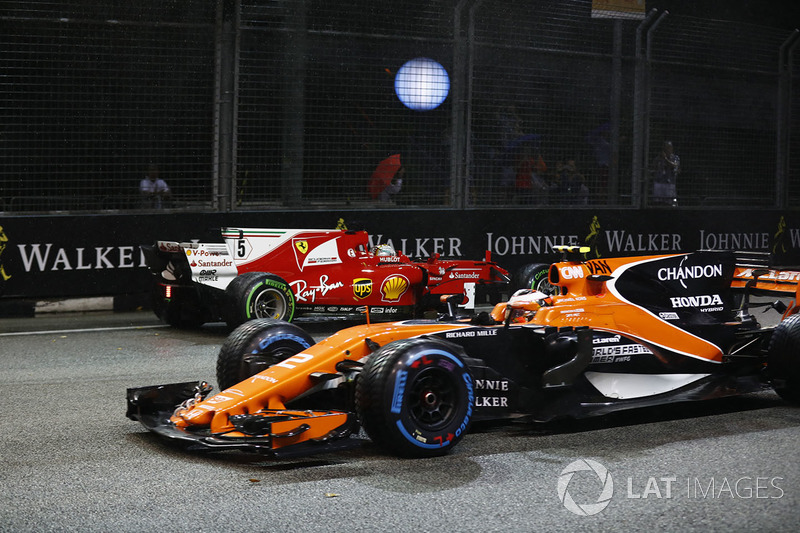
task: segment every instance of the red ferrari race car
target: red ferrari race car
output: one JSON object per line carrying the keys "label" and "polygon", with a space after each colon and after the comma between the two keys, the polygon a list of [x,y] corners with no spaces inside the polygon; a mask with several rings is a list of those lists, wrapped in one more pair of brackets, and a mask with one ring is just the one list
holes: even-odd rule
{"label": "red ferrari race car", "polygon": [[[673,255],[564,261],[549,266],[549,282],[557,291],[553,296],[525,288],[487,313],[467,318],[452,317],[360,325],[345,329],[317,343],[297,325],[269,319],[247,322],[235,330],[222,345],[217,364],[217,380],[222,391],[211,396],[208,382],[193,382],[128,389],[126,414],[157,434],[197,450],[246,450],[277,456],[316,453],[364,441],[354,436],[361,426],[372,441],[393,454],[418,457],[444,454],[463,438],[474,421],[526,417],[532,421],[600,415],[619,410],[753,392],[771,387],[786,400],[800,404],[800,272],[771,270],[763,261],[738,261],[733,253],[705,251]],[[783,316],[777,325],[762,326],[750,310],[755,304]],[[754,294],[777,295],[792,301],[787,305],[782,299],[756,304],[749,301]]]}
{"label": "red ferrari race car", "polygon": [[222,228],[220,243],[182,243],[163,241],[142,248],[148,266],[155,278],[153,303],[156,314],[168,323],[179,327],[190,327],[222,319],[232,327],[254,318],[270,318],[291,321],[301,314],[344,315],[356,313],[364,306],[369,306],[372,315],[386,318],[409,317],[436,305],[441,295],[458,294],[465,296],[464,308],[473,309],[476,301],[483,301],[494,291],[496,302],[509,281],[508,272],[492,261],[488,252],[483,260],[442,259],[438,253],[424,261],[414,261],[385,244],[371,247],[367,231],[296,229],[268,229]]}

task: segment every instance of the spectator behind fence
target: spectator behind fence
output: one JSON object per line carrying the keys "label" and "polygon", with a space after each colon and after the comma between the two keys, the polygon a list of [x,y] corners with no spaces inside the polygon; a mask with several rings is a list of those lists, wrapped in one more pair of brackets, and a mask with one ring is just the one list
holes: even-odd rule
{"label": "spectator behind fence", "polygon": [[399,153],[395,153],[380,162],[375,169],[372,174],[369,185],[369,192],[371,199],[386,203],[392,201],[393,197],[401,191],[405,170],[401,163],[401,157]]}
{"label": "spectator behind fence", "polygon": [[518,115],[514,105],[505,105],[495,115],[497,141],[496,154],[499,171],[500,200],[504,203],[511,202],[515,186],[516,176],[515,164],[519,145],[515,140],[523,136],[522,121]]}
{"label": "spectator behind fence", "polygon": [[610,124],[605,122],[587,134],[586,140],[593,154],[595,166],[591,174],[590,182],[594,191],[595,195],[600,201],[600,203],[605,203],[608,189],[609,174],[612,158],[612,147],[610,141]]}
{"label": "spectator behind fence", "polygon": [[558,197],[559,203],[577,205],[588,205],[589,190],[585,182],[585,178],[577,169],[575,160],[568,160],[563,166],[559,164],[557,176],[557,182],[554,186],[558,193]]}
{"label": "spectator behind fence", "polygon": [[545,176],[547,171],[547,165],[539,152],[530,145],[526,145],[521,150],[520,159],[517,164],[516,171],[516,201],[521,204],[532,204],[541,205],[547,203],[547,197],[549,186],[545,180]]}
{"label": "spectator behind fence", "polygon": [[674,153],[674,148],[672,142],[666,140],[663,144],[661,153],[653,160],[653,167],[654,177],[652,203],[658,205],[664,205],[677,206],[677,177],[680,172],[680,159],[678,155]]}
{"label": "spectator behind fence", "polygon": [[150,164],[146,176],[141,180],[139,188],[143,207],[158,208],[166,207],[171,197],[171,190],[165,181],[159,177],[159,170],[157,165]]}

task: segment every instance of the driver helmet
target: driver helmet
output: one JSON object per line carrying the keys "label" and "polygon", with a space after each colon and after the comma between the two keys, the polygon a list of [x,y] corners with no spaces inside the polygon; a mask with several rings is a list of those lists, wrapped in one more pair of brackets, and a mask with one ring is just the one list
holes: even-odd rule
{"label": "driver helmet", "polygon": [[373,248],[373,254],[378,257],[395,256],[396,254],[394,247],[388,244],[379,244]]}

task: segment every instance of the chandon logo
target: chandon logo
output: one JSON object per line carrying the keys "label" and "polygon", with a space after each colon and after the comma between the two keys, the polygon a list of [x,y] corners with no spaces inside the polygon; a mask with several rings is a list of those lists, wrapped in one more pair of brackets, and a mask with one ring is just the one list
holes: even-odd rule
{"label": "chandon logo", "polygon": [[706,278],[721,277],[723,272],[721,263],[716,265],[700,265],[681,267],[662,268],[658,270],[658,279],[662,281]]}
{"label": "chandon logo", "polygon": [[720,277],[722,276],[722,264],[712,265],[704,265],[682,266],[688,256],[684,256],[679,266],[675,267],[667,267],[659,269],[657,275],[659,280],[664,281],[677,280],[684,289],[688,288],[684,282],[687,279],[694,279]]}

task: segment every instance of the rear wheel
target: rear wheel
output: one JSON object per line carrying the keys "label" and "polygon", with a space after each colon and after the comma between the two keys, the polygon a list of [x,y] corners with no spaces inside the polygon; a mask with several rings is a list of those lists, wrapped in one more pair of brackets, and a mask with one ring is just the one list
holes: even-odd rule
{"label": "rear wheel", "polygon": [[800,404],[800,313],[788,317],[778,325],[772,335],[769,346],[768,353],[767,370],[771,378],[774,390],[784,399],[795,404]]}
{"label": "rear wheel", "polygon": [[514,275],[514,290],[525,289],[532,289],[543,293],[547,295],[553,295],[557,293],[557,288],[550,284],[548,280],[549,264],[539,264],[535,263],[522,266]]}
{"label": "rear wheel", "polygon": [[230,334],[221,347],[217,361],[217,380],[221,389],[226,389],[271,366],[306,349],[315,343],[311,336],[296,325],[272,319],[260,319],[247,322],[238,327]]}
{"label": "rear wheel", "polygon": [[464,436],[471,422],[474,406],[474,392],[473,379],[467,366],[450,345],[439,341],[424,339],[406,339],[386,345],[372,354],[362,370],[356,383],[356,409],[360,420],[369,437],[378,445],[402,456],[426,457],[446,454]]}
{"label": "rear wheel", "polygon": [[278,320],[291,321],[294,315],[295,307],[294,296],[290,287],[282,278],[273,274],[258,272],[249,272],[239,276],[232,281],[226,289],[226,308],[225,317],[227,324],[231,327],[235,327],[249,320],[261,318],[270,318]]}

